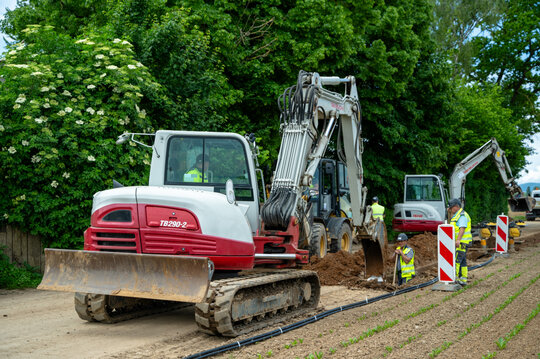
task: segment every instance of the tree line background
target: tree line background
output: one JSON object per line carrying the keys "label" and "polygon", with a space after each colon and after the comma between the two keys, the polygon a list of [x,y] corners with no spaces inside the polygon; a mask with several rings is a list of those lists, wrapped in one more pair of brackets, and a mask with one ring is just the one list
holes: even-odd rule
{"label": "tree line background", "polygon": [[[0,67],[0,175],[3,181],[0,199],[0,221],[42,236],[48,246],[81,247],[82,233],[89,223],[92,193],[111,187],[112,178],[129,185],[146,184],[149,168],[149,152],[141,147],[116,147],[113,142],[121,132],[152,132],[158,129],[226,131],[256,134],[265,154],[262,162],[269,177],[280,143],[277,97],[288,87],[294,84],[299,70],[316,71],[323,75],[356,76],[362,109],[365,177],[370,196],[377,195],[387,208],[387,222],[391,219],[392,205],[402,201],[404,174],[440,173],[447,180],[455,164],[494,136],[505,151],[514,174],[525,168],[525,156],[533,151],[523,141],[539,130],[538,111],[540,7],[535,0],[362,0],[213,0],[31,0],[18,2],[17,8],[8,12],[0,27],[15,40],[2,56]],[[491,161],[487,160],[467,177],[467,209],[475,223],[506,211],[507,194]]]}

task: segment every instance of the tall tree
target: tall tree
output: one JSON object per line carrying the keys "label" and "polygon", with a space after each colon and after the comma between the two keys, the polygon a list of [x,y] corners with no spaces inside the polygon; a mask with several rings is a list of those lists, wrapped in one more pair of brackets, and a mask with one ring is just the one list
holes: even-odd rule
{"label": "tall tree", "polygon": [[482,48],[478,56],[478,63],[476,71],[477,80],[493,82],[502,87],[505,98],[505,105],[511,109],[514,116],[520,120],[518,124],[521,133],[530,134],[540,130],[539,110],[540,80],[540,7],[536,0],[506,0],[506,8],[501,21],[496,24],[487,27],[489,34],[478,39],[478,43]]}

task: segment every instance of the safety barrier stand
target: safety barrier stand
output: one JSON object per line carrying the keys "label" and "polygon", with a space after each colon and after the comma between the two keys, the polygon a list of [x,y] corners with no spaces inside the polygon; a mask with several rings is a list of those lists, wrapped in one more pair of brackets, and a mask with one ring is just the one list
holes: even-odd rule
{"label": "safety barrier stand", "polygon": [[455,256],[454,225],[442,224],[438,226],[437,236],[438,238],[438,275],[439,281],[433,285],[432,290],[449,291],[456,291],[462,288],[461,286],[455,282],[456,273],[455,268]]}
{"label": "safety barrier stand", "polygon": [[497,216],[496,229],[495,237],[496,237],[495,245],[496,255],[498,257],[506,258],[509,257],[508,253],[508,243],[509,221],[508,216],[502,214],[502,215]]}

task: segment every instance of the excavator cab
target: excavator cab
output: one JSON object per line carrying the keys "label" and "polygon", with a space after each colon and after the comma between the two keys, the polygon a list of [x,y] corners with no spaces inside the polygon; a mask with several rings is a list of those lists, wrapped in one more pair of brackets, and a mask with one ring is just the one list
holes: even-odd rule
{"label": "excavator cab", "polygon": [[321,240],[321,234],[317,231],[312,231],[317,238],[312,238],[311,245],[313,254],[323,257],[328,251],[333,252],[344,250],[348,252],[352,252],[352,238],[353,228],[351,224],[352,211],[350,201],[350,193],[347,175],[347,168],[343,162],[330,159],[322,158],[313,177],[312,184],[309,189],[309,201],[311,205],[311,210],[310,215],[313,222],[318,223],[325,228],[326,239]]}

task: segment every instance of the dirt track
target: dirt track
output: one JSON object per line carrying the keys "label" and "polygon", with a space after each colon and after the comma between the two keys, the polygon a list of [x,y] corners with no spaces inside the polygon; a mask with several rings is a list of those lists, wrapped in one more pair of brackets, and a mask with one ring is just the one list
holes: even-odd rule
{"label": "dirt track", "polygon": [[[224,354],[220,358],[257,358],[259,353],[264,357],[281,358],[302,358],[320,352],[324,358],[381,357],[400,357],[422,358],[441,349],[438,358],[461,357],[479,358],[497,350],[497,358],[536,358],[540,350],[540,315],[535,317],[500,350],[494,342],[511,331],[516,325],[525,321],[527,317],[540,303],[540,282],[536,281],[540,272],[540,222],[528,223],[524,238],[527,244],[534,238],[536,243],[522,247],[508,258],[498,258],[491,264],[471,273],[471,286],[446,300],[449,293],[433,291],[429,288],[417,291],[335,315],[300,329],[252,346]],[[0,356],[11,358],[45,357],[58,358],[90,358],[102,357],[125,358],[176,358],[230,342],[230,339],[217,338],[198,333],[194,322],[192,308],[111,325],[82,322],[73,311],[73,298],[72,294],[27,290],[23,291],[0,291]],[[348,289],[343,286],[324,286],[320,306],[328,309],[385,293],[382,289]],[[378,327],[377,333],[369,331]]]}

